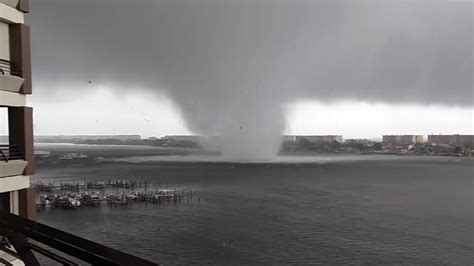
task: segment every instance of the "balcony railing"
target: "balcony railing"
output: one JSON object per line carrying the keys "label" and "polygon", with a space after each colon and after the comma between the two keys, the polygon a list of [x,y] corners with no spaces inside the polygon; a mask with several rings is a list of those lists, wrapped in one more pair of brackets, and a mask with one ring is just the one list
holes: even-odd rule
{"label": "balcony railing", "polygon": [[[93,265],[158,265],[156,264],[129,254],[125,253],[65,232],[24,218],[4,211],[0,211],[0,237],[3,236],[7,241],[0,242],[0,249],[10,254],[14,254],[27,265],[40,265],[35,255],[37,253],[63,265],[82,265],[84,262]],[[77,262],[78,260],[83,262]]]}
{"label": "balcony railing", "polygon": [[18,146],[14,145],[0,145],[0,161],[9,162],[7,161],[14,160],[25,160],[25,158],[21,151],[19,150]]}
{"label": "balcony railing", "polygon": [[21,71],[16,65],[9,61],[4,59],[0,59],[0,75],[6,75],[8,74],[20,77],[22,76],[22,72]]}

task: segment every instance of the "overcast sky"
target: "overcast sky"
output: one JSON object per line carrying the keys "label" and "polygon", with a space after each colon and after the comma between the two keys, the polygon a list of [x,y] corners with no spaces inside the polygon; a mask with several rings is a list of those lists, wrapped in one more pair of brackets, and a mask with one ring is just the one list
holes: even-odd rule
{"label": "overcast sky", "polygon": [[319,134],[342,134],[348,137],[378,137],[382,134],[415,133],[473,133],[473,1],[464,0],[442,1],[348,0],[268,1],[234,0],[168,0],[34,0],[27,21],[32,27],[32,56],[35,94],[29,101],[35,108],[35,134],[111,134],[134,133],[146,136],[190,133],[235,135],[234,131],[240,128],[238,135]]}

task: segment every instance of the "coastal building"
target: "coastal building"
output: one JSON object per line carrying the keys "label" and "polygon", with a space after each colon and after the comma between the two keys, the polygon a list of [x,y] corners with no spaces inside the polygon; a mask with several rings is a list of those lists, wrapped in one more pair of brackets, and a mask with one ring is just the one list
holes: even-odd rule
{"label": "coastal building", "polygon": [[283,138],[283,142],[296,142],[296,135],[284,135]]}
{"label": "coastal building", "polygon": [[207,137],[198,135],[168,135],[163,137],[162,136],[162,140],[179,141],[192,142],[199,143],[207,140]]}
{"label": "coastal building", "polygon": [[408,145],[412,144],[421,143],[423,142],[423,135],[384,135],[383,138],[383,143],[385,144],[398,145]]}
{"label": "coastal building", "polygon": [[30,176],[35,173],[33,142],[33,109],[26,104],[26,99],[32,92],[30,49],[30,27],[24,24],[24,14],[29,12],[29,2],[22,0],[0,0],[0,109],[8,114],[2,118],[1,124],[8,125],[8,137],[0,147],[0,210],[5,211],[34,220],[36,216],[36,194],[34,189],[30,188]]}
{"label": "coastal building", "polygon": [[344,143],[349,144],[362,144],[366,145],[376,143],[376,141],[368,139],[346,139],[344,142]]}
{"label": "coastal building", "polygon": [[285,135],[284,137],[284,141],[289,142],[299,142],[303,140],[306,140],[312,143],[314,143],[333,142],[334,141],[342,143],[343,139],[342,135]]}
{"label": "coastal building", "polygon": [[474,135],[462,135],[457,134],[453,135],[428,135],[428,143],[433,144],[443,144],[456,145],[468,147],[474,147]]}

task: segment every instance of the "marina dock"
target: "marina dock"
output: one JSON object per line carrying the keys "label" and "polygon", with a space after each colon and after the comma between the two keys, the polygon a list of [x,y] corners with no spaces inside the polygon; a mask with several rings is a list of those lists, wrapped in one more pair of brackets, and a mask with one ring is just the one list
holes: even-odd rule
{"label": "marina dock", "polygon": [[200,202],[200,193],[192,190],[178,189],[176,188],[170,189],[167,184],[161,184],[157,181],[152,182],[145,180],[123,179],[111,179],[107,180],[87,181],[55,182],[43,182],[33,183],[32,186],[37,188],[39,196],[37,200],[37,207],[38,211],[48,208],[76,209],[83,207],[99,207],[103,205],[113,206],[122,205],[129,206],[141,202],[157,204],[176,204],[184,202],[189,203],[193,203],[193,192],[197,197],[197,202]]}

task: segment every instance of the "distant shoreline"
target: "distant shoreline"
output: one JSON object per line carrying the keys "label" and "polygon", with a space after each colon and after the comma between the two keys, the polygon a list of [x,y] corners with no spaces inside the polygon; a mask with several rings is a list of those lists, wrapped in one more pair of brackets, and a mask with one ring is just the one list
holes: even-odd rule
{"label": "distant shoreline", "polygon": [[[208,154],[216,155],[220,154],[219,151],[213,150],[208,150],[201,148],[193,147],[171,146],[157,146],[145,144],[131,144],[123,143],[119,144],[105,143],[83,143],[61,142],[35,142],[35,147],[41,148],[49,146],[53,146],[58,147],[62,146],[77,147],[106,147],[147,149],[164,150],[170,150],[193,151],[192,154],[196,154],[210,155]],[[294,156],[317,155],[334,155],[338,154],[343,155],[387,155],[402,156],[441,157],[470,157],[468,156],[459,156],[459,154],[445,153],[432,154],[409,152],[379,151],[370,150],[362,151],[323,151],[299,149],[290,151],[283,149],[276,156]],[[176,155],[188,155],[180,153]]]}

